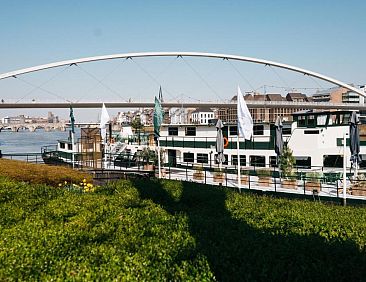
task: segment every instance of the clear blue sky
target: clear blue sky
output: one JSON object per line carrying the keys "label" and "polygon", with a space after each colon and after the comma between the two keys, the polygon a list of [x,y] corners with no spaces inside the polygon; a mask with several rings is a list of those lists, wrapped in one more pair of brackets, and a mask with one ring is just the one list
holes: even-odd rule
{"label": "clear blue sky", "polygon": [[[3,0],[0,11],[0,73],[49,62],[96,55],[146,51],[200,51],[233,54],[266,59],[290,64],[331,76],[349,83],[365,84],[366,48],[366,1],[351,0],[285,1],[167,1],[101,1]],[[240,77],[231,78],[238,74],[226,66],[221,68],[207,62],[188,61],[215,90],[215,94],[201,79],[194,78],[187,64],[156,61],[142,60],[138,63],[151,74],[169,84],[171,98],[181,94],[198,98],[203,100],[216,94],[226,100],[233,96],[238,83],[245,90],[252,90]],[[105,82],[111,89],[115,89],[124,98],[140,99],[154,96],[157,86],[140,69],[129,70],[127,65],[100,64],[82,67],[88,72],[100,78],[111,72],[117,65],[122,74],[125,86],[121,88],[116,78]],[[328,86],[320,82],[304,81],[290,74],[279,72],[281,79],[269,71],[265,72],[258,67],[248,67],[235,64],[255,89],[263,85],[289,85],[293,87],[309,87]],[[91,78],[84,85],[79,81],[69,82],[74,78],[86,79],[86,71],[74,70],[63,73],[51,83],[46,83],[43,87],[62,96],[78,98],[89,95],[88,89],[93,82]],[[39,99],[46,95],[22,82],[0,82],[0,96],[6,99],[19,99],[25,95]],[[45,74],[24,76],[25,80],[39,86],[57,73],[56,69]],[[99,101],[109,92],[103,89],[98,93],[90,96]],[[185,75],[195,82],[185,81],[180,84],[178,78]],[[217,77],[228,78],[218,86]],[[118,100],[110,92],[107,100]],[[7,115],[8,111],[0,111],[0,117]]]}

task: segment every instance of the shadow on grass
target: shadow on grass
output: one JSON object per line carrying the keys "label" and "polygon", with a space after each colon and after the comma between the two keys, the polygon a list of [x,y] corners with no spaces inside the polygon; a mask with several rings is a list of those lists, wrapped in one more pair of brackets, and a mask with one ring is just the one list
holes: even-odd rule
{"label": "shadow on grass", "polygon": [[170,192],[165,188],[163,184],[157,181],[152,182],[137,180],[133,183],[143,199],[150,199],[160,205],[170,214],[183,213],[188,216],[190,232],[197,242],[197,252],[205,255],[215,276],[219,281],[268,280],[307,281],[328,280],[366,281],[366,252],[360,252],[355,244],[350,241],[331,243],[326,243],[320,236],[314,235],[310,236],[288,235],[273,235],[273,231],[263,229],[259,230],[252,228],[244,222],[234,219],[225,207],[226,190],[215,187],[182,182],[182,193],[178,199],[174,198]]}

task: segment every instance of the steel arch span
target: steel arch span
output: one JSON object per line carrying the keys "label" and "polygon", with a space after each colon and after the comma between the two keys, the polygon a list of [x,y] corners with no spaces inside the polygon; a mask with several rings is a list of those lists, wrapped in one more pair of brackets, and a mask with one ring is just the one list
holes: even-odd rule
{"label": "steel arch span", "polygon": [[35,66],[1,74],[0,75],[0,80],[24,74],[68,65],[115,59],[146,57],[170,57],[174,56],[191,57],[196,57],[215,58],[248,62],[276,67],[289,70],[320,79],[345,88],[362,96],[366,97],[366,94],[361,90],[347,84],[339,80],[311,71],[294,66],[277,62],[261,59],[234,55],[213,53],[195,52],[144,52],[140,53],[127,53],[97,56],[61,61],[52,63]]}

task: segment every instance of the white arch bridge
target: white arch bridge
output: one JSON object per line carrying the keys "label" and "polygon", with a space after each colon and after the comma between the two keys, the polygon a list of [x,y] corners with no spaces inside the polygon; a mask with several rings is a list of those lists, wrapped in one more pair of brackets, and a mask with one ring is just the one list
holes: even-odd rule
{"label": "white arch bridge", "polygon": [[[315,72],[294,66],[277,62],[261,59],[234,55],[213,53],[193,52],[144,52],[140,53],[127,53],[88,57],[62,61],[35,66],[0,74],[0,80],[25,74],[63,66],[106,60],[135,58],[144,57],[199,57],[238,61],[260,64],[267,66],[272,66],[303,74],[312,77],[343,87],[360,95],[366,97],[366,95],[364,91],[334,78]],[[89,108],[100,107],[102,103],[71,103],[1,103],[0,108],[67,108],[71,105],[76,108]],[[323,107],[335,108],[334,104],[329,105],[317,103],[292,104],[288,102],[281,106],[296,108],[312,108]],[[123,107],[127,108],[140,107],[152,107],[154,103],[145,103],[105,103],[110,107]],[[217,107],[235,105],[220,103],[189,103],[183,105],[187,107],[204,106]],[[248,106],[255,107],[278,107],[279,103],[261,102],[258,104],[248,101]],[[362,108],[364,107],[359,105],[341,104],[337,106],[341,109],[351,108],[353,109]],[[181,103],[165,103],[164,106],[175,106],[182,107]]]}

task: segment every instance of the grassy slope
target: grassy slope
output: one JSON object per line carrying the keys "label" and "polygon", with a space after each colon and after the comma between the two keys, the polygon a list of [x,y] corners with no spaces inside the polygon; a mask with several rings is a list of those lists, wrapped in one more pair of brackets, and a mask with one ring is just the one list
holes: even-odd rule
{"label": "grassy slope", "polygon": [[0,176],[4,176],[10,179],[13,179],[17,181],[22,181],[35,184],[45,184],[53,186],[57,186],[59,183],[63,183],[64,181],[76,183],[80,183],[84,178],[89,182],[91,182],[92,178],[89,174],[74,170],[70,168],[59,166],[52,166],[36,164],[27,163],[22,161],[3,159],[0,158]]}
{"label": "grassy slope", "polygon": [[366,232],[366,210],[362,208],[330,206],[312,202],[277,199],[239,194],[221,188],[171,181],[158,182],[140,181],[122,181],[100,189],[94,193],[79,194],[41,185],[28,185],[0,179],[0,279],[49,279],[57,277],[61,280],[73,278],[108,280],[112,279],[131,280],[233,280],[362,280],[366,275],[366,256],[365,252]]}

